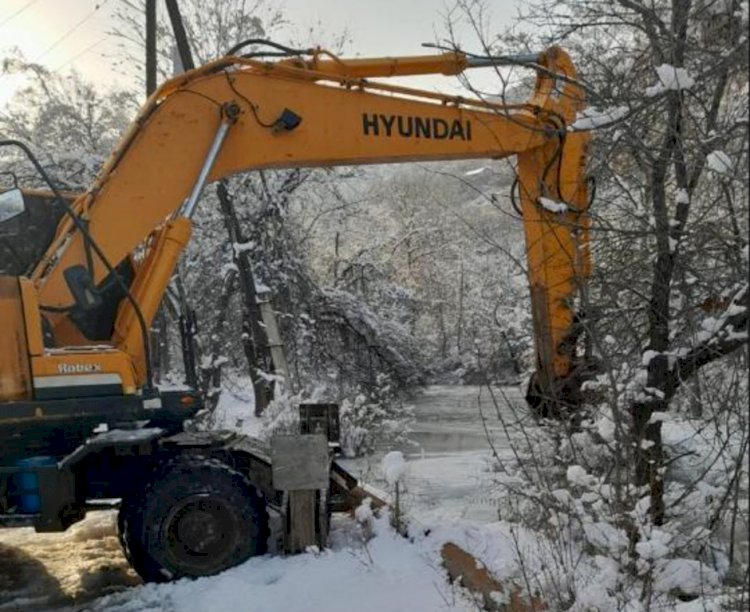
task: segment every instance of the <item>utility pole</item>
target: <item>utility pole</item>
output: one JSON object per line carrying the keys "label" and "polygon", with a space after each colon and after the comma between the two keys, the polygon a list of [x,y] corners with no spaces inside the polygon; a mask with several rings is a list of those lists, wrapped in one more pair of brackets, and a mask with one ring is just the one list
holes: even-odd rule
{"label": "utility pole", "polygon": [[156,87],[157,74],[156,65],[156,55],[157,51],[156,42],[156,0],[146,0],[146,63],[146,93],[148,97],[155,91]]}
{"label": "utility pole", "polygon": [[[146,49],[145,66],[146,96],[148,97],[155,91],[157,84],[157,0],[145,0],[145,37]],[[168,324],[165,305],[161,304],[152,327],[152,347],[151,352],[155,357],[154,369],[157,379],[161,379],[165,372],[170,369],[171,363],[167,330]]]}
{"label": "utility pole", "polygon": [[166,4],[175,37],[182,66],[184,71],[193,70],[195,66],[186,33],[177,2],[177,0],[166,0]]}

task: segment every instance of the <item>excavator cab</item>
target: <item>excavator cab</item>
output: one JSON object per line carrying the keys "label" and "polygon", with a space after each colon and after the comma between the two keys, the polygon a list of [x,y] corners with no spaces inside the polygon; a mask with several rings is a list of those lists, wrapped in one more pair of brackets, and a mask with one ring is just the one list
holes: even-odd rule
{"label": "excavator cab", "polygon": [[0,275],[17,276],[29,275],[51,243],[64,212],[64,208],[51,193],[43,191],[25,190],[16,187],[0,193]]}
{"label": "excavator cab", "polygon": [[[162,393],[154,387],[149,373],[146,384],[139,384],[132,356],[112,340],[116,317],[133,279],[132,259],[126,258],[97,285],[90,283],[88,294],[85,280],[90,278],[88,262],[66,269],[66,279],[74,300],[63,307],[48,307],[39,298],[38,286],[32,276],[58,235],[59,226],[72,212],[80,194],[59,192],[44,173],[40,171],[50,190],[22,190],[13,176],[13,187],[0,193],[0,362],[0,439],[3,443],[0,471],[2,476],[2,463],[24,456],[33,450],[42,454],[61,455],[71,451],[101,423],[112,425],[145,422],[157,424],[165,431],[179,431],[183,421],[202,407],[197,392],[191,388]],[[54,317],[65,316],[80,327],[81,342],[70,342],[60,336],[53,327]],[[87,309],[82,293],[97,304],[97,309]],[[39,169],[38,160],[27,150],[30,161]]]}
{"label": "excavator cab", "polygon": [[15,188],[0,194],[0,232],[2,232],[5,224],[18,217],[26,211],[22,190]]}

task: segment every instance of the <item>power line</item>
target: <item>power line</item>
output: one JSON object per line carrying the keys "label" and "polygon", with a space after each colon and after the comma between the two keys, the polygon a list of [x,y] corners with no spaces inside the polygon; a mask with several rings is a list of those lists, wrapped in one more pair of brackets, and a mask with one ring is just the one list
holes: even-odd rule
{"label": "power line", "polygon": [[106,37],[105,37],[91,44],[75,55],[66,61],[62,64],[52,69],[56,72],[61,70],[66,67],[70,64],[96,47],[106,40]]}
{"label": "power line", "polygon": [[45,56],[62,42],[88,20],[103,6],[109,1],[107,0],[103,0],[102,2],[96,5],[94,9],[68,30],[32,61],[36,63],[40,61]]}
{"label": "power line", "polygon": [[0,23],[0,28],[4,27],[7,24],[26,10],[39,1],[37,0],[31,0],[15,12],[9,16]]}

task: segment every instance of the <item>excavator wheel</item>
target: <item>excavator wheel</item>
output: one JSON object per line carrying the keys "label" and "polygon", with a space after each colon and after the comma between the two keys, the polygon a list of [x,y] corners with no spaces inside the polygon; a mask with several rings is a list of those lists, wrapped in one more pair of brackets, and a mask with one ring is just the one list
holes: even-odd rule
{"label": "excavator wheel", "polygon": [[140,492],[123,500],[118,519],[119,535],[126,558],[145,582],[164,582],[181,578],[212,575],[239,564],[251,557],[265,553],[268,535],[268,516],[262,499],[246,477],[220,461],[200,456],[180,456],[159,469]]}

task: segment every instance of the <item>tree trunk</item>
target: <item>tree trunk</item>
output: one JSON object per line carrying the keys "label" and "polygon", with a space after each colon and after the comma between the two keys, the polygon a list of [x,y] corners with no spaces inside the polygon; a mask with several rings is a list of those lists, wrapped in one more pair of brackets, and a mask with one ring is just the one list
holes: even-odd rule
{"label": "tree trunk", "polygon": [[233,260],[237,267],[240,289],[242,296],[242,344],[248,365],[248,371],[254,388],[255,404],[255,413],[258,417],[266,408],[273,395],[273,388],[260,373],[273,373],[273,364],[256,292],[255,282],[248,253],[233,246],[247,242],[241,231],[233,200],[226,187],[225,181],[221,181],[217,186],[217,192],[227,232],[233,247]]}
{"label": "tree trunk", "polygon": [[217,406],[220,394],[222,361],[221,360],[221,350],[225,336],[224,332],[231,298],[236,288],[236,281],[237,273],[231,269],[227,274],[216,306],[217,316],[211,336],[210,354],[210,360],[202,369],[203,387],[205,406],[212,414]]}
{"label": "tree trunk", "polygon": [[461,252],[460,259],[459,285],[458,306],[458,311],[456,325],[456,345],[457,353],[460,357],[462,344],[463,321],[464,313],[464,297],[465,273],[463,252]]}

